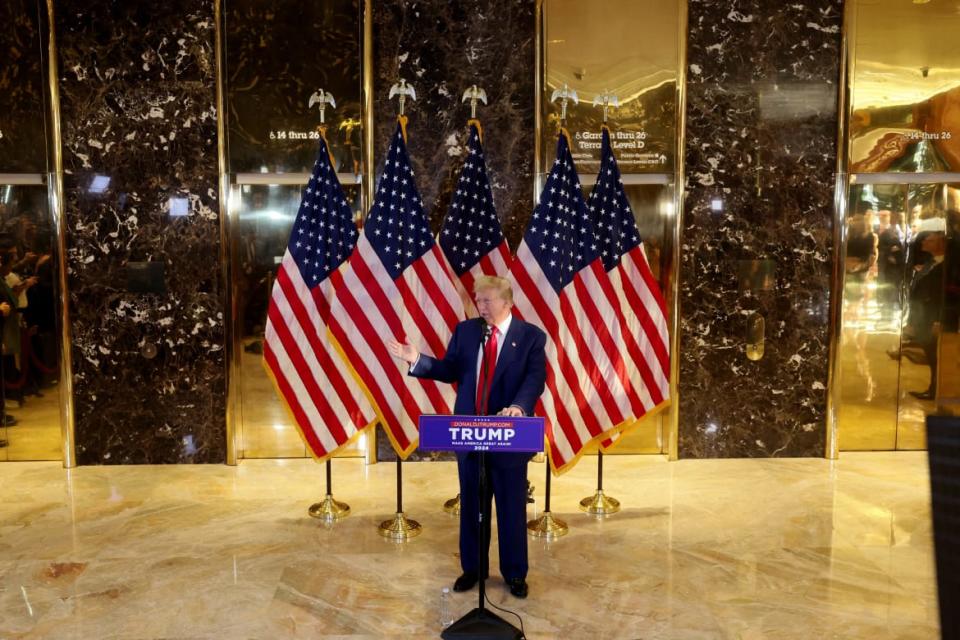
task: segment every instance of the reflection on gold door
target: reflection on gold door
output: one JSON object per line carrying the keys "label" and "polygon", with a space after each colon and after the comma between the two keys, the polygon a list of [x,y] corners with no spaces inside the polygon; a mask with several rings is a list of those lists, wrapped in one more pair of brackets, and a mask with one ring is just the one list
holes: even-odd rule
{"label": "reflection on gold door", "polygon": [[841,450],[925,449],[925,417],[933,413],[956,412],[960,391],[957,308],[960,293],[960,185],[949,183],[917,183],[893,184],[853,184],[850,189],[845,243],[842,332],[839,351],[841,395],[838,415]]}

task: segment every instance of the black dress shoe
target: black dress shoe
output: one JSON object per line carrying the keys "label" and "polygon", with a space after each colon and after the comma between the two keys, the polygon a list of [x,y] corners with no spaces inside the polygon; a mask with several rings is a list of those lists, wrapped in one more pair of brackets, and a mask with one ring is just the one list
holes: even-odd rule
{"label": "black dress shoe", "polygon": [[8,414],[3,416],[2,420],[0,420],[0,427],[9,427],[14,426],[19,423],[16,418]]}
{"label": "black dress shoe", "polygon": [[478,575],[474,572],[466,572],[457,578],[453,586],[453,590],[456,592],[464,592],[472,589],[478,583]]}
{"label": "black dress shoe", "polygon": [[521,578],[516,578],[508,581],[510,593],[514,596],[520,599],[525,599],[528,595],[529,590],[526,581]]}
{"label": "black dress shoe", "polygon": [[935,395],[933,391],[927,390],[922,392],[910,391],[909,394],[918,399],[923,400],[931,400],[935,399]]}

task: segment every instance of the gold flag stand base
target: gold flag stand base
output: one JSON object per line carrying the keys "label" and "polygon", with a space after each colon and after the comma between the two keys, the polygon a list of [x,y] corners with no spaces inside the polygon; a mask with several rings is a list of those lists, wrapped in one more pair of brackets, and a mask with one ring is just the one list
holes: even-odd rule
{"label": "gold flag stand base", "polygon": [[349,515],[350,511],[350,506],[345,503],[337,501],[328,493],[322,502],[316,503],[310,506],[308,512],[311,517],[322,520],[326,522],[334,522],[342,519]]}
{"label": "gold flag stand base", "polygon": [[611,515],[620,511],[620,505],[619,501],[604,494],[602,490],[598,490],[593,496],[585,498],[580,501],[580,509],[590,515],[602,517]]}
{"label": "gold flag stand base", "polygon": [[393,519],[382,521],[378,528],[378,533],[383,537],[395,542],[404,542],[419,535],[422,531],[422,527],[417,521],[406,518],[403,512],[398,512]]}
{"label": "gold flag stand base", "polygon": [[460,502],[460,496],[459,494],[454,498],[448,500],[444,502],[443,507],[444,512],[452,515],[459,516],[461,503]]}
{"label": "gold flag stand base", "polygon": [[534,520],[528,521],[527,528],[529,535],[535,538],[541,538],[548,541],[556,539],[566,535],[569,531],[569,527],[564,521],[554,518],[550,511],[544,511],[540,517]]}

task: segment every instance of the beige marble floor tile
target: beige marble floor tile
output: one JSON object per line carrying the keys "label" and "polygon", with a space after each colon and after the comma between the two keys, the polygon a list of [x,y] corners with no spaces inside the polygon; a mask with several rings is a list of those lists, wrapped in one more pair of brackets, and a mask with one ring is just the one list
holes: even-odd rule
{"label": "beige marble floor tile", "polygon": [[[439,591],[458,575],[456,520],[441,511],[441,502],[457,493],[453,463],[405,464],[405,510],[424,525],[423,535],[401,546],[378,537],[375,526],[393,513],[395,466],[350,459],[334,462],[335,496],[350,503],[353,515],[327,528],[306,516],[306,508],[322,494],[323,467],[307,460],[247,461],[238,466],[84,467],[67,472],[50,463],[0,464],[0,638],[400,638],[437,636]],[[596,461],[589,458],[554,482],[553,513],[570,523],[570,535],[552,543],[530,540],[530,599],[512,599],[497,572],[495,543],[488,592],[491,602],[521,614],[529,638],[758,639],[936,638],[938,626],[926,459],[923,453],[847,453],[839,460],[719,460],[668,462],[659,457],[621,456],[606,459],[605,490],[622,501],[625,510],[606,520],[591,519],[576,509],[579,499],[593,493]],[[542,508],[543,465],[531,465],[530,478],[537,487],[531,518]],[[458,616],[476,606],[476,592],[451,596]]]}

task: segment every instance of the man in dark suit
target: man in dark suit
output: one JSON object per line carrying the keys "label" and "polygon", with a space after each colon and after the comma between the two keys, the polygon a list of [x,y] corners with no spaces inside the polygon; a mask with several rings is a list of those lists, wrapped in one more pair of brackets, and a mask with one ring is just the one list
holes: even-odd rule
{"label": "man in dark suit", "polygon": [[924,391],[909,391],[911,395],[922,400],[932,400],[936,398],[938,345],[944,299],[944,258],[947,246],[946,237],[943,231],[929,231],[921,240],[920,248],[929,257],[917,274],[910,292],[910,302],[907,332],[911,334],[913,340],[923,348],[931,372],[929,388]]}
{"label": "man in dark suit", "polygon": [[[461,415],[531,416],[544,389],[546,377],[545,334],[538,328],[512,316],[512,290],[508,279],[492,277],[477,278],[474,290],[479,317],[461,322],[455,327],[444,358],[438,359],[420,353],[412,346],[391,341],[388,346],[393,355],[411,364],[409,375],[458,384],[454,413]],[[528,569],[526,528],[526,479],[529,454],[494,453],[486,455],[488,483],[496,500],[501,573],[514,596],[525,599],[529,591],[525,580]],[[463,573],[454,583],[454,591],[468,591],[477,583],[479,568],[477,528],[479,504],[478,486],[479,474],[478,453],[457,453],[461,506],[460,527],[460,553]],[[488,496],[487,504],[483,505],[486,521],[490,522],[491,504]],[[486,385],[487,397],[479,396]],[[489,331],[489,337],[483,342],[484,331]],[[484,372],[484,354],[489,364]],[[485,372],[487,385],[481,384]]]}

